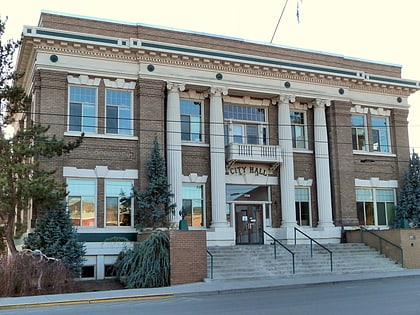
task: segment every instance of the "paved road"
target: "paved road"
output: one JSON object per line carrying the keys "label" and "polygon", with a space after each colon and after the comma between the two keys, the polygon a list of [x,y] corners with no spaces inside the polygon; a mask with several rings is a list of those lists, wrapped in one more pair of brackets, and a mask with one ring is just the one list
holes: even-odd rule
{"label": "paved road", "polygon": [[389,315],[394,314],[403,315],[420,314],[420,282],[418,277],[406,277],[402,278],[395,278],[306,285],[300,285],[292,287],[262,288],[254,290],[237,290],[208,294],[203,293],[169,296],[165,298],[86,304],[78,304],[6,310],[1,310],[0,315],[7,314],[13,315],[18,314],[45,315],[56,314],[65,315],[84,314],[93,315],[116,314],[120,315],[145,314],[181,314],[185,315],[192,314],[208,315],[221,314],[239,315],[302,314],[312,314],[345,315],[350,314]]}

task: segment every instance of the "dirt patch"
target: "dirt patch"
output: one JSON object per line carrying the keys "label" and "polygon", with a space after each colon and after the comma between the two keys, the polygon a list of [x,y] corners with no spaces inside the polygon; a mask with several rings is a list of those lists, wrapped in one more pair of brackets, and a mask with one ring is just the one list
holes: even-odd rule
{"label": "dirt patch", "polygon": [[72,292],[90,292],[99,291],[118,290],[125,289],[125,287],[118,280],[114,279],[107,279],[103,280],[82,280],[78,281],[75,283],[75,287]]}

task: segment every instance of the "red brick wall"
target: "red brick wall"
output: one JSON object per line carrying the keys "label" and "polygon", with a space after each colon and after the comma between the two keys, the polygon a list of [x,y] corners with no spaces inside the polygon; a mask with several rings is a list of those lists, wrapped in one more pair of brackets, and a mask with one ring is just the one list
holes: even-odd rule
{"label": "red brick wall", "polygon": [[206,231],[202,230],[190,230],[186,231],[176,230],[169,230],[170,242],[170,251],[171,277],[170,281],[171,285],[198,282],[203,281],[203,279],[207,277],[207,260]]}

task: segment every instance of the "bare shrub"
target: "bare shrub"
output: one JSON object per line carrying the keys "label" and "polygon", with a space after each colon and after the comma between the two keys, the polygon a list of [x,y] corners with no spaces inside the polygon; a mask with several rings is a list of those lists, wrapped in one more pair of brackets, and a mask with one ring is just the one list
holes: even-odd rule
{"label": "bare shrub", "polygon": [[73,292],[75,289],[75,284],[71,274],[62,261],[49,258],[38,251],[22,251],[13,256],[5,257],[0,260],[0,291],[0,296],[21,296],[45,294],[51,294]]}

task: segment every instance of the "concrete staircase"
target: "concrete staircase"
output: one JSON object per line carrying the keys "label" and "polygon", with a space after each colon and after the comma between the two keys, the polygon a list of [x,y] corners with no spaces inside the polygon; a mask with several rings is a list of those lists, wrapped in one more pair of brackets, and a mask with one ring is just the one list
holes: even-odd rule
{"label": "concrete staircase", "polygon": [[[313,254],[311,258],[310,245],[290,245],[286,246],[295,254],[295,275],[293,272],[292,255],[280,246],[277,246],[277,258],[274,260],[274,250],[273,245],[255,245],[221,246],[209,247],[208,249],[213,256],[213,280],[244,279],[256,278],[284,277],[288,277],[308,275],[324,275],[331,274],[330,254],[319,246],[313,243]],[[344,243],[342,244],[329,244],[325,245],[328,249],[332,251],[332,273],[337,274],[362,273],[365,272],[381,272],[400,271],[404,270],[399,264],[383,256],[376,250],[367,246],[362,243]],[[211,279],[211,264],[210,257],[208,254],[208,279]]]}

